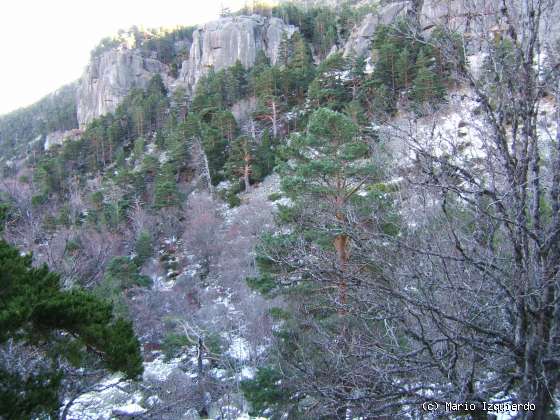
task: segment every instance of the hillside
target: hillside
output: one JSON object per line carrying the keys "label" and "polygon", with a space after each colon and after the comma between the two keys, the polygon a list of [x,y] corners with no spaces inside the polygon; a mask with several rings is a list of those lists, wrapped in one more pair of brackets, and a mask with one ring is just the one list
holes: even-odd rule
{"label": "hillside", "polygon": [[[555,2],[463,2],[452,0],[394,1],[281,2],[276,7],[256,4],[199,26],[162,30],[128,29],[99,43],[80,79],[29,107],[0,117],[2,271],[6,273],[0,296],[0,418],[82,418],[232,419],[236,418],[313,419],[428,418],[461,416],[539,419],[556,418],[560,361],[559,236],[560,229],[559,8]],[[15,248],[32,256],[18,265],[10,260]],[[59,274],[55,280],[30,264]],[[450,410],[444,402],[466,403]]]}

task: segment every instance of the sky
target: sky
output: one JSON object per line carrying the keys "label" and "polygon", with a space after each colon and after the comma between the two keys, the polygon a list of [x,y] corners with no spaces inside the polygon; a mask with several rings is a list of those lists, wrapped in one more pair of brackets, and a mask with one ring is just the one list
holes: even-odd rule
{"label": "sky", "polygon": [[215,19],[223,6],[235,11],[246,4],[247,0],[59,0],[0,0],[0,115],[23,106],[29,105],[63,85],[78,79],[87,64],[90,52],[103,37],[113,35],[121,28],[126,29],[133,25],[147,27],[169,27],[199,24]]}

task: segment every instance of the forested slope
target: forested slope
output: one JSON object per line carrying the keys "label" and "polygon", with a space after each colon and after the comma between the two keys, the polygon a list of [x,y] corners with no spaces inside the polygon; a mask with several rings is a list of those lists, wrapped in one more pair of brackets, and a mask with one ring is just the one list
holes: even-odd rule
{"label": "forested slope", "polygon": [[[142,347],[144,373],[141,382],[111,375],[96,362],[83,359],[81,371],[65,365],[57,392],[63,418],[138,416],[142,418],[236,418],[249,415],[270,418],[424,418],[423,403],[469,402],[454,413],[439,411],[435,414],[489,418],[488,402],[534,404],[515,410],[523,418],[549,418],[555,411],[559,356],[558,237],[560,218],[558,128],[558,45],[552,20],[556,5],[542,1],[506,5],[496,2],[471,5],[449,1],[438,9],[433,2],[302,4],[288,2],[276,7],[257,5],[198,28],[146,34],[134,29],[100,43],[79,87],[88,95],[80,107],[107,91],[116,102],[102,109],[91,108],[72,139],[24,153],[21,139],[76,127],[76,121],[45,109],[53,127],[17,124],[17,113],[2,118],[17,146],[8,151],[18,157],[4,168],[0,196],[5,213],[3,238],[59,274],[60,293],[86,293],[110,308],[111,317],[130,320]],[[208,33],[240,34],[252,27],[251,52],[207,51]],[[35,351],[29,338],[12,334],[2,342],[0,366],[21,364]],[[126,60],[144,70],[119,85],[102,68],[126,70]],[[44,341],[41,351],[52,352],[65,332],[60,331]],[[200,65],[210,59],[221,59],[216,67]],[[102,91],[88,91],[101,79]],[[1,415],[17,419],[1,405]],[[38,374],[24,371],[20,379]]]}

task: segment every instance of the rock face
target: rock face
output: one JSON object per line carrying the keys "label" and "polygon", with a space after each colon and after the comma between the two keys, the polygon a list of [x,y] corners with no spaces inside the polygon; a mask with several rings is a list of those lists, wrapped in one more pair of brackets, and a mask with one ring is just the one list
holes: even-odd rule
{"label": "rock face", "polygon": [[248,68],[252,66],[259,51],[263,50],[272,63],[276,62],[281,41],[285,32],[289,38],[298,29],[291,25],[286,25],[280,18],[267,18],[254,15],[250,16],[227,17],[205,24],[193,33],[193,42],[190,50],[189,59],[183,62],[179,78],[189,87],[194,87],[200,78],[208,72],[211,67],[218,70],[234,65],[238,59],[244,67]]}
{"label": "rock face", "polygon": [[[437,25],[443,24],[456,31],[470,35],[484,33],[487,27],[492,27],[492,21],[497,31],[501,30],[500,26],[495,24],[496,19],[501,13],[499,3],[482,1],[476,3],[476,13],[469,12],[463,0],[424,0],[419,17],[419,24],[424,31],[428,31]],[[406,15],[410,7],[411,1],[398,1],[385,5],[376,14],[371,13],[365,16],[361,23],[354,28],[344,48],[344,56],[348,56],[354,53],[360,55],[368,52],[376,30],[380,24],[391,24],[397,17]],[[560,36],[560,2],[552,2],[552,9],[546,11],[543,24],[539,27],[544,41],[553,41]],[[484,26],[480,25],[483,20]]]}
{"label": "rock face", "polygon": [[134,88],[145,88],[152,77],[159,72],[166,83],[170,83],[168,66],[153,58],[144,57],[139,51],[121,48],[107,51],[92,60],[87,67],[80,81],[77,91],[77,120],[81,129],[95,118],[109,112],[113,112],[124,97]]}
{"label": "rock face", "polygon": [[46,151],[55,145],[59,145],[68,140],[72,141],[73,140],[78,140],[82,134],[82,130],[78,129],[71,129],[73,130],[61,131],[55,131],[50,133],[46,135],[44,143],[44,150]]}
{"label": "rock face", "polygon": [[92,60],[85,70],[77,90],[77,114],[79,126],[83,128],[95,118],[113,111],[132,88],[145,88],[152,77],[156,74],[160,74],[166,86],[172,90],[176,87],[182,86],[192,93],[197,82],[212,67],[217,70],[229,67],[239,60],[247,69],[253,65],[258,52],[262,49],[272,62],[276,62],[281,41],[285,32],[289,38],[298,28],[285,24],[280,18],[268,18],[255,15],[247,16],[226,17],[206,24],[194,31],[192,44],[188,41],[182,41],[175,46],[176,51],[189,50],[189,59],[184,61],[177,79],[171,78],[169,66],[152,57],[147,57],[137,50],[122,47],[107,51]]}
{"label": "rock face", "polygon": [[386,25],[391,23],[397,17],[406,13],[409,4],[406,0],[401,2],[391,3],[383,7],[375,14],[371,13],[365,16],[360,25],[355,27],[344,47],[344,56],[346,57],[352,54],[363,55],[369,50],[371,42],[377,28],[381,24]]}

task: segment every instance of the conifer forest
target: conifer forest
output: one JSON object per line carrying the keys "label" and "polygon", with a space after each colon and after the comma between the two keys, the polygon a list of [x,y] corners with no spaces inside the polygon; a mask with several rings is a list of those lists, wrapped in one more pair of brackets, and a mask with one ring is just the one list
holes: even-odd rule
{"label": "conifer forest", "polygon": [[168,29],[126,28],[99,41],[81,78],[27,107],[0,116],[0,419],[147,419],[222,420],[517,419],[560,419],[560,2],[553,0],[295,0],[247,3],[240,11],[224,7],[215,21]]}

